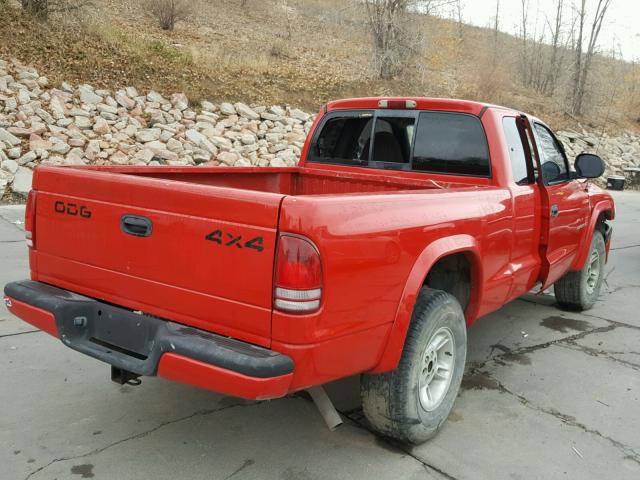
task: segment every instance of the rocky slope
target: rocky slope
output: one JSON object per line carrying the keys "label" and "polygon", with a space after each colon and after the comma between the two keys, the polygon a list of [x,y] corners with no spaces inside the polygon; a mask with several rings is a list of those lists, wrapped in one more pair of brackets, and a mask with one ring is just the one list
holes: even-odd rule
{"label": "rocky slope", "polygon": [[[293,166],[297,164],[302,146],[313,120],[313,116],[298,109],[276,106],[271,107],[224,103],[218,105],[204,101],[195,109],[184,94],[176,93],[167,98],[156,92],[141,93],[129,86],[114,92],[95,89],[88,85],[72,86],[66,83],[59,88],[51,87],[47,78],[31,68],[12,62],[0,60],[0,198],[7,193],[25,194],[30,187],[33,168],[39,164],[70,165],[91,164],[95,165],[254,166]],[[607,174],[622,174],[625,168],[640,166],[640,137],[627,133],[618,137],[571,131],[558,133],[571,158],[584,151],[598,151],[607,163]]]}
{"label": "rocky slope", "polygon": [[585,152],[598,154],[603,158],[606,164],[605,174],[603,178],[603,183],[609,175],[624,175],[631,181],[629,186],[638,187],[638,179],[635,174],[630,173],[627,169],[640,167],[640,135],[636,135],[626,132],[618,136],[611,136],[606,133],[599,133],[589,132],[584,129],[580,132],[572,131],[564,131],[558,132],[558,138],[563,142],[567,155],[571,160],[579,154]]}
{"label": "rocky slope", "polygon": [[47,78],[33,69],[16,63],[0,60],[0,198],[7,188],[18,194],[25,194],[30,186],[32,169],[39,164],[70,165],[92,164],[97,165],[252,166],[293,166],[297,164],[301,149],[314,117],[300,110],[278,106],[267,107],[225,103],[217,105],[204,101],[194,109],[184,94],[176,93],[167,98],[156,92],[141,93],[131,86],[114,92],[94,89],[88,85],[74,87],[65,83],[59,89],[50,87]]}

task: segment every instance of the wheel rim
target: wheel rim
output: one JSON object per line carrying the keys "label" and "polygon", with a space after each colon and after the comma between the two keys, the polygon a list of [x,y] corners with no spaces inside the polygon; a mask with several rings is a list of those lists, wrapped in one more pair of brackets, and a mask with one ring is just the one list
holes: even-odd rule
{"label": "wheel rim", "polygon": [[589,294],[593,294],[597,285],[600,274],[600,256],[598,250],[594,249],[591,254],[588,262],[587,269],[586,285],[586,289]]}
{"label": "wheel rim", "polygon": [[455,359],[455,343],[453,335],[450,329],[446,327],[442,327],[433,334],[428,343],[423,355],[419,380],[419,393],[420,403],[423,409],[427,411],[433,411],[441,404],[449,388],[453,374]]}

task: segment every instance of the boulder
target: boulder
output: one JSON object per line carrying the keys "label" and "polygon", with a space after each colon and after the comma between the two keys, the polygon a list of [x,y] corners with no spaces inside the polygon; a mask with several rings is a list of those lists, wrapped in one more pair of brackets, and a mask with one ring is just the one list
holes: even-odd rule
{"label": "boulder", "polygon": [[83,104],[94,105],[102,102],[103,100],[101,96],[94,92],[94,91],[90,86],[86,85],[81,85],[78,89],[80,100]]}
{"label": "boulder", "polygon": [[6,130],[2,128],[0,128],[0,141],[13,146],[19,145],[21,142],[16,136]]}
{"label": "boulder", "polygon": [[0,196],[1,198],[4,194],[7,186],[11,181],[13,177],[10,173],[9,173],[0,169]]}
{"label": "boulder", "polygon": [[171,96],[171,103],[177,110],[182,111],[186,110],[189,106],[189,102],[187,96],[183,93],[176,93]]}
{"label": "boulder", "polygon": [[24,89],[20,89],[18,92],[17,97],[17,102],[21,105],[25,105],[30,103],[31,99],[28,90]]}
{"label": "boulder", "polygon": [[271,159],[269,165],[272,167],[287,167],[287,164],[280,158],[276,157],[276,158]]}
{"label": "boulder", "polygon": [[26,195],[31,189],[33,172],[31,169],[21,166],[16,170],[11,187],[14,192],[22,195]]}
{"label": "boulder", "polygon": [[162,95],[157,92],[153,91],[150,91],[147,95],[146,97],[149,102],[153,102],[162,104],[167,103],[167,101]]}
{"label": "boulder", "polygon": [[52,97],[49,103],[49,107],[52,115],[54,119],[59,120],[65,118],[66,110],[64,101],[58,96],[52,96]]}
{"label": "boulder", "polygon": [[67,153],[70,149],[70,145],[64,142],[57,142],[52,144],[52,146],[50,150],[54,153],[60,154],[63,155]]}
{"label": "boulder", "polygon": [[245,145],[250,145],[255,144],[256,140],[256,139],[255,135],[248,133],[244,134],[240,137],[240,141]]}
{"label": "boulder", "polygon": [[298,109],[294,109],[290,111],[290,116],[303,122],[304,122],[308,121],[311,117],[310,115]]}
{"label": "boulder", "polygon": [[234,106],[237,113],[242,117],[252,120],[259,120],[261,116],[244,103],[238,102]]}
{"label": "boulder", "polygon": [[110,132],[112,130],[106,120],[101,117],[98,117],[95,122],[93,126],[93,130],[96,134],[100,135],[104,135]]}
{"label": "boulder", "polygon": [[233,152],[222,152],[218,154],[216,159],[220,162],[228,166],[230,166],[234,165],[237,160],[239,159],[239,155],[237,153]]}
{"label": "boulder", "polygon": [[21,157],[17,159],[17,163],[21,165],[25,165],[36,160],[38,156],[36,152],[32,150],[26,153]]}
{"label": "boulder", "polygon": [[115,101],[121,106],[129,110],[133,109],[136,105],[135,101],[125,94],[123,93],[116,93],[115,97]]}
{"label": "boulder", "polygon": [[140,142],[143,143],[154,141],[160,139],[161,130],[158,128],[152,128],[150,129],[146,129],[138,130],[135,134],[136,139]]}
{"label": "boulder", "polygon": [[1,162],[0,169],[1,169],[12,174],[15,174],[19,167],[19,163],[12,159],[8,159]]}
{"label": "boulder", "polygon": [[16,159],[20,157],[22,155],[20,147],[15,147],[7,150],[7,156],[11,159]]}
{"label": "boulder", "polygon": [[269,110],[271,113],[276,115],[280,117],[284,117],[286,114],[286,110],[283,108],[279,106],[271,106]]}
{"label": "boulder", "polygon": [[186,138],[191,142],[196,145],[199,145],[206,137],[196,130],[194,129],[188,129],[185,133]]}
{"label": "boulder", "polygon": [[234,115],[237,113],[235,108],[234,107],[231,103],[221,103],[220,106],[220,112],[225,115]]}
{"label": "boulder", "polygon": [[80,129],[91,129],[93,125],[91,118],[84,116],[76,116],[74,117],[74,121],[73,123]]}

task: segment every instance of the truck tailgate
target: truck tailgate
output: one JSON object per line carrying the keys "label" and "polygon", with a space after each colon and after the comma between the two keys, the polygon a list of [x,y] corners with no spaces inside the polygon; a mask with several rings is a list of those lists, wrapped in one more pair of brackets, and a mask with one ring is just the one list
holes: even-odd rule
{"label": "truck tailgate", "polygon": [[[41,167],[34,177],[34,188],[37,192],[35,235],[35,248],[32,252],[32,278],[123,306],[265,346],[270,346],[271,328],[272,277],[281,194],[219,187],[79,168]],[[126,215],[132,221],[127,224],[121,223]],[[150,231],[139,220],[150,222]]]}

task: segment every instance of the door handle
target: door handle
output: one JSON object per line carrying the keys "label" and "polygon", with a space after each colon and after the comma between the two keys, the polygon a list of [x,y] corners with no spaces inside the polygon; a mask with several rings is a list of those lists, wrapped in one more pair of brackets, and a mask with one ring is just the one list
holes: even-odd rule
{"label": "door handle", "polygon": [[559,209],[557,205],[558,204],[552,204],[550,210],[550,214],[552,218],[556,218],[557,217],[559,213]]}
{"label": "door handle", "polygon": [[122,231],[127,234],[140,237],[147,237],[151,235],[152,231],[152,224],[151,220],[145,217],[133,215],[122,215],[120,225]]}

